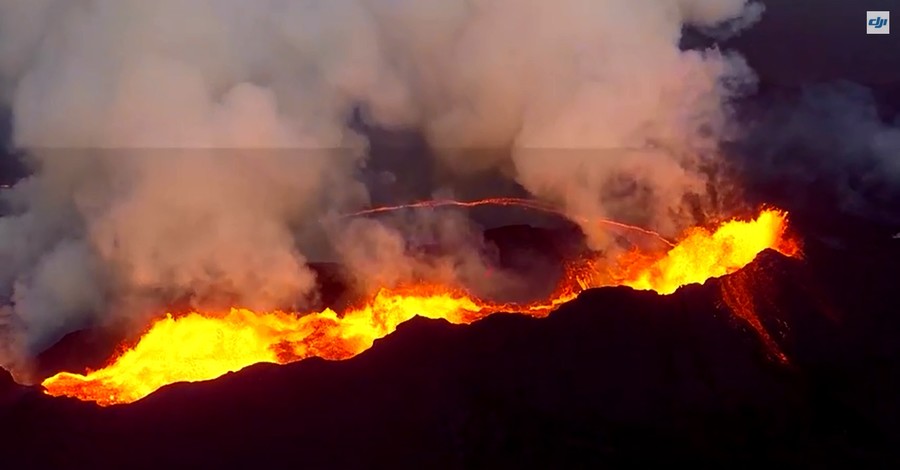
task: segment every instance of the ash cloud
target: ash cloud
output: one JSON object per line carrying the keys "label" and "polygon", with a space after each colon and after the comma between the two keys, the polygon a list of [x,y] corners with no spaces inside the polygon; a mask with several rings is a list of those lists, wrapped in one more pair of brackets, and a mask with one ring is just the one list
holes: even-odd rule
{"label": "ash cloud", "polygon": [[[399,273],[467,277],[479,272],[478,242],[471,242],[469,221],[430,219],[396,227],[368,220],[334,227],[320,222],[336,212],[368,203],[367,189],[358,175],[365,170],[368,139],[348,126],[348,115],[361,104],[367,120],[384,129],[418,130],[425,137],[446,180],[465,180],[482,171],[502,171],[536,197],[558,203],[576,217],[613,217],[672,234],[711,208],[703,168],[718,161],[718,141],[729,132],[729,100],[753,82],[753,74],[739,57],[718,50],[682,51],[678,46],[683,26],[736,28],[749,24],[761,11],[747,0],[560,0],[335,0],[329,1],[143,0],[0,0],[0,96],[13,111],[13,145],[25,152],[33,174],[2,195],[10,214],[0,219],[0,321],[5,349],[0,365],[16,365],[82,323],[141,316],[184,294],[205,305],[232,302],[260,308],[301,304],[316,294],[303,243],[314,225],[331,234],[333,248],[359,274],[376,278]],[[460,250],[426,269],[409,255],[399,240],[409,232],[438,234],[437,243]],[[609,246],[605,234],[589,224],[584,227],[596,248]]]}

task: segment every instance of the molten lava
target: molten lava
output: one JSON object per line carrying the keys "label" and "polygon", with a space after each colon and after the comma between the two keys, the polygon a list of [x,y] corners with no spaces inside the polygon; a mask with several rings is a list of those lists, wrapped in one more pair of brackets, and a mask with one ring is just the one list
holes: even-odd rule
{"label": "molten lava", "polygon": [[662,257],[644,254],[634,250],[620,259],[617,283],[640,290],[652,290],[662,294],[673,294],[679,287],[690,284],[701,284],[711,278],[717,278],[733,273],[753,261],[759,253],[766,249],[773,249],[787,256],[794,256],[800,252],[795,242],[785,238],[786,222],[785,214],[774,210],[768,210],[761,213],[757,219],[749,222],[736,220],[724,223],[714,231],[699,227],[688,230],[678,243]]}
{"label": "molten lava", "polygon": [[588,259],[572,263],[555,293],[545,301],[521,305],[496,303],[473,297],[462,290],[432,285],[383,289],[360,307],[341,314],[331,310],[301,315],[278,312],[262,313],[239,309],[220,314],[194,313],[176,318],[170,315],[154,323],[133,348],[126,350],[102,369],[84,374],[60,373],[43,381],[47,393],[54,396],[68,396],[105,405],[132,403],[169,384],[210,380],[257,363],[285,364],[311,357],[339,360],[352,357],[370,348],[375,340],[389,335],[402,323],[416,316],[445,320],[457,324],[468,324],[497,312],[516,312],[539,317],[547,315],[588,288],[612,285],[621,285],[668,294],[687,284],[698,283],[735,272],[749,263],[764,249],[773,249],[792,257],[798,253],[797,246],[786,237],[786,214],[767,209],[752,221],[732,221],[722,224],[714,231],[698,228],[688,231],[672,249],[656,254],[629,252],[600,272],[598,260]]}

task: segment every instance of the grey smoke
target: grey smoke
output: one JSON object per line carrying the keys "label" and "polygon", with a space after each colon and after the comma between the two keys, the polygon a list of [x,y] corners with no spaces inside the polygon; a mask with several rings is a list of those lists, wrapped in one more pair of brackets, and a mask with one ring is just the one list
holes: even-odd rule
{"label": "grey smoke", "polygon": [[[13,143],[26,152],[35,173],[2,195],[12,212],[0,220],[0,292],[4,350],[0,365],[15,366],[81,323],[147,314],[179,295],[191,294],[200,304],[221,297],[260,309],[292,303],[299,308],[316,294],[302,243],[317,226],[331,234],[340,257],[361,275],[478,275],[476,255],[447,255],[445,264],[423,266],[403,253],[404,229],[363,220],[334,228],[334,212],[367,204],[367,189],[355,176],[365,164],[367,139],[347,126],[347,115],[362,103],[368,120],[385,129],[420,129],[439,158],[439,165],[449,178],[465,179],[485,169],[502,168],[535,196],[552,201],[578,216],[609,216],[643,223],[670,235],[688,223],[704,199],[705,177],[699,168],[718,159],[717,145],[730,120],[727,102],[753,75],[740,58],[717,50],[684,52],[677,48],[683,25],[742,27],[759,17],[760,9],[744,0],[328,0],[156,0],[0,0],[0,95],[13,110]],[[467,220],[430,220],[417,233],[445,233],[439,241],[473,253],[476,247],[448,234],[471,234]],[[603,231],[585,227],[596,247],[607,245]]]}
{"label": "grey smoke", "polygon": [[900,224],[900,215],[896,208],[900,200],[900,115],[890,118],[879,110],[873,90],[855,83],[837,82],[812,85],[803,88],[795,97],[780,97],[761,103],[766,108],[752,118],[736,152],[744,176],[752,184],[774,184],[780,187],[784,207],[819,207],[823,210],[863,217],[880,223]]}

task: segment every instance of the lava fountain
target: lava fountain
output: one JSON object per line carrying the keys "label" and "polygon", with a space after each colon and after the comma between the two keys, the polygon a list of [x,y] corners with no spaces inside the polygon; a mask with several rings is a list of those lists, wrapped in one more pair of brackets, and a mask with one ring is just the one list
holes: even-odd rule
{"label": "lava fountain", "polygon": [[680,287],[733,273],[753,261],[760,252],[770,248],[789,256],[798,255],[798,247],[786,234],[786,213],[767,208],[754,220],[734,220],[721,224],[715,229],[696,228],[689,230],[669,250],[658,253],[628,252],[611,264],[590,257],[570,262],[565,275],[553,295],[542,301],[526,304],[503,304],[477,298],[461,289],[434,285],[414,285],[383,289],[358,307],[340,314],[330,309],[313,313],[257,312],[241,309],[224,312],[193,313],[175,318],[169,315],[155,322],[134,346],[112,359],[106,367],[85,374],[61,373],[47,379],[42,384],[49,395],[72,397],[106,406],[134,402],[169,384],[210,380],[257,363],[285,364],[313,357],[335,360],[350,358],[370,348],[376,340],[392,333],[398,325],[417,316],[446,320],[455,324],[468,324],[495,313],[511,311],[542,318],[589,288],[618,285],[670,295]]}

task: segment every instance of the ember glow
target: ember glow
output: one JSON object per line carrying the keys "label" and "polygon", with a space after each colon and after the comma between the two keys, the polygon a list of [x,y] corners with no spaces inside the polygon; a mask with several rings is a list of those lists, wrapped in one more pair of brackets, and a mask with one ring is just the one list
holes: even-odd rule
{"label": "ember glow", "polygon": [[279,312],[261,313],[237,308],[225,313],[194,313],[176,318],[170,315],[154,323],[135,346],[112,360],[106,368],[84,374],[60,373],[42,382],[47,393],[54,396],[68,396],[105,405],[132,403],[171,383],[210,380],[257,363],[287,364],[311,357],[339,360],[350,358],[370,348],[376,340],[392,333],[398,325],[416,316],[446,320],[455,324],[468,324],[498,312],[515,312],[538,317],[544,317],[588,288],[618,285],[670,294],[680,287],[733,273],[750,263],[762,250],[773,249],[791,257],[799,253],[797,245],[786,237],[786,214],[776,210],[764,210],[755,220],[726,222],[714,230],[698,228],[687,231],[670,250],[658,253],[629,252],[611,264],[588,259],[572,263],[556,291],[546,300],[529,304],[502,304],[476,298],[461,290],[444,286],[422,285],[383,289],[359,307],[340,314],[330,309],[318,313],[292,314]]}

